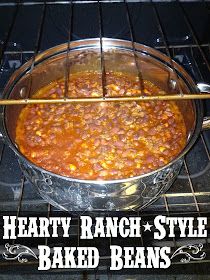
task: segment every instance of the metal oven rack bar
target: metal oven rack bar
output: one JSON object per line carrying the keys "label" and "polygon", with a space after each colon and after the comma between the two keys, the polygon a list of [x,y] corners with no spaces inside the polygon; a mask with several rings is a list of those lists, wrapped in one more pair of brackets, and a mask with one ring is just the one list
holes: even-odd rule
{"label": "metal oven rack bar", "polygon": [[139,64],[138,63],[138,58],[135,47],[135,36],[132,22],[130,13],[128,4],[126,0],[124,2],[126,13],[127,22],[128,22],[130,38],[132,43],[132,50],[134,55],[135,65],[137,70],[139,83],[140,92],[144,91],[144,86],[143,79],[141,71],[141,68]]}
{"label": "metal oven rack bar", "polygon": [[68,89],[69,85],[70,66],[69,60],[70,44],[71,39],[72,35],[72,27],[73,11],[73,6],[72,1],[70,1],[69,8],[69,21],[68,36],[67,40],[68,44],[67,47],[66,60],[65,77],[65,85],[64,98],[68,97],[67,96]]}
{"label": "metal oven rack bar", "polygon": [[34,67],[35,59],[35,58],[38,53],[40,49],[40,45],[41,43],[43,30],[45,18],[46,12],[46,3],[44,3],[42,7],[41,17],[40,20],[38,28],[37,37],[35,44],[34,51],[32,58],[32,61],[30,69],[30,76],[28,83],[29,83],[27,87],[28,91],[27,89],[26,96],[24,97],[28,98],[30,97],[32,82],[32,72]]}
{"label": "metal oven rack bar", "polygon": [[[3,61],[5,55],[14,53],[31,54],[33,58],[31,68],[31,72],[33,68],[33,63],[36,55],[40,50],[41,43],[46,14],[46,9],[48,5],[60,4],[59,1],[55,2],[47,1],[38,2],[24,2],[20,4],[15,2],[5,3],[0,3],[0,7],[4,5],[15,5],[14,13],[3,44],[0,50],[0,55],[1,69]],[[173,215],[175,209],[176,212],[180,214],[191,214],[200,215],[203,213],[210,213],[210,191],[205,190],[201,191],[196,190],[194,184],[193,175],[190,170],[188,158],[185,158],[183,169],[184,175],[181,175],[181,181],[185,176],[185,188],[183,192],[178,191],[174,191],[173,186],[168,193],[162,195],[160,199],[155,203],[142,212],[136,212],[132,215],[141,216],[154,215],[150,213],[158,214],[153,210],[155,209],[167,215]],[[12,31],[15,25],[16,20],[20,7],[26,5],[42,5],[42,12],[38,28],[36,44],[33,51],[7,51],[7,46]],[[176,2],[186,22],[189,31],[193,39],[193,43],[189,44],[169,44],[164,30],[164,26],[158,13],[158,3],[153,3],[151,0],[151,9],[154,13],[160,33],[163,39],[164,45],[155,46],[157,49],[165,51],[170,56],[172,61],[173,57],[177,50],[182,50],[189,49],[191,52],[193,61],[202,77],[202,72],[199,67],[199,64],[195,56],[195,50],[199,51],[203,60],[202,62],[210,71],[210,66],[209,61],[203,49],[206,48],[210,54],[210,43],[204,43],[200,44],[195,32],[184,8],[182,3]],[[101,66],[103,91],[105,94],[105,84],[106,82],[102,40],[103,35],[103,22],[102,3],[107,1],[88,1],[98,4],[98,13],[99,33],[101,48]],[[134,55],[136,57],[134,44],[135,36],[135,30],[129,12],[129,3],[126,1],[111,1],[114,2],[118,2],[125,5],[125,17],[127,18],[128,22],[130,36],[133,45]],[[72,38],[73,5],[79,1],[63,1],[63,4],[68,4],[69,10],[69,22],[68,45],[67,60],[70,47],[70,42]],[[22,210],[24,203],[24,194],[26,181],[23,175],[20,184],[20,189],[18,203],[16,211],[16,216],[18,217]],[[201,134],[199,141],[202,146],[208,160],[207,167],[210,165],[210,152],[206,140],[205,135]],[[79,234],[80,230],[79,218],[74,216],[77,240],[77,246],[80,246]],[[57,212],[50,204],[47,204],[45,216],[49,217]],[[6,155],[5,153],[4,144],[0,144],[0,169],[2,160]],[[135,58],[137,68],[141,87],[142,89],[141,78],[141,71]],[[209,247],[210,239],[205,240],[206,248],[205,246],[206,251],[209,251]],[[145,237],[143,233],[141,240],[141,245],[145,244]],[[172,246],[176,248],[178,240],[174,239]],[[203,262],[210,262],[210,258],[203,260]],[[45,244],[48,245],[48,238],[45,238]],[[109,256],[103,256],[102,259],[109,259]],[[66,91],[68,86],[68,79],[66,79]],[[108,244],[112,244],[112,240],[110,239]],[[68,71],[65,76],[68,77]],[[205,198],[204,201],[199,198]],[[206,172],[210,172],[208,168]],[[0,267],[2,264],[0,260]],[[107,3],[108,5],[112,3]]]}

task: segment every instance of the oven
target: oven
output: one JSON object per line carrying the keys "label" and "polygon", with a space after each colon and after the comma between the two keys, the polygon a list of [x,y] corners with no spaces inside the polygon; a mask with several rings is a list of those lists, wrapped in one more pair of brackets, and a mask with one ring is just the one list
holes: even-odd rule
{"label": "oven", "polygon": [[[37,54],[47,49],[66,42],[89,38],[113,38],[129,40],[150,46],[164,53],[182,65],[193,78],[196,83],[200,82],[210,83],[210,33],[208,29],[210,22],[210,4],[206,1],[198,2],[170,1],[39,1],[0,1],[1,28],[0,33],[0,94],[12,73],[30,59],[34,59]],[[153,203],[141,211],[134,211],[126,215],[141,216],[146,222],[158,214],[188,216],[207,216],[210,212],[210,131],[203,131],[194,146],[186,155],[180,174],[169,190]],[[0,146],[0,213],[9,213],[18,217],[22,215],[47,217],[65,214],[42,199],[36,190],[24,176],[20,168],[16,157],[11,149],[1,141]],[[202,245],[207,257],[203,260],[197,261],[196,265],[174,262],[172,273],[179,273],[183,271],[192,273],[197,265],[202,270],[207,267],[210,261],[209,246],[209,237],[199,241]],[[98,270],[92,271],[96,280],[102,272],[112,277],[108,269],[109,256],[106,249],[113,242],[123,244],[124,240],[117,240],[107,239],[102,243],[96,240],[96,245],[103,250]],[[7,262],[0,256],[0,270],[7,272],[36,271],[37,260],[30,260],[26,265],[17,261]],[[73,229],[70,243],[76,246],[82,246],[78,237],[80,229],[79,218],[72,213]],[[51,247],[57,244],[68,244],[67,240],[46,238],[41,241]],[[141,239],[137,241],[140,247],[146,244],[158,245],[148,235],[143,234]],[[181,246],[183,241],[174,238],[173,242],[165,239],[164,242],[175,249]],[[203,101],[206,115],[210,115],[210,101]],[[38,244],[35,239],[25,242],[31,248],[36,248]],[[4,252],[4,243],[1,239],[0,252]],[[88,279],[87,270],[83,272],[84,279]],[[199,240],[189,240],[195,243]],[[19,244],[24,240],[18,240]]]}

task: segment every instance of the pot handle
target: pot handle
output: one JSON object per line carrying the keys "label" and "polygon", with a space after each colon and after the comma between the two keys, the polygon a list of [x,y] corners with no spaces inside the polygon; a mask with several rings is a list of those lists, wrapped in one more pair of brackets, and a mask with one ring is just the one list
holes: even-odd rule
{"label": "pot handle", "polygon": [[[198,83],[197,86],[200,91],[200,92],[205,93],[210,93],[210,85],[208,84],[202,83]],[[203,130],[210,129],[210,116],[206,116],[205,118],[204,116],[202,127]]]}

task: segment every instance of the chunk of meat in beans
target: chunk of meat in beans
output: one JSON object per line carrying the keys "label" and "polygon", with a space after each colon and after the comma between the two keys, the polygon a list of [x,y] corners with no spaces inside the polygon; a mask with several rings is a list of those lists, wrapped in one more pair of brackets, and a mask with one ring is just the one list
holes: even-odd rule
{"label": "chunk of meat in beans", "polygon": [[[32,162],[45,169],[58,174],[81,179],[99,180],[120,179],[139,175],[149,172],[165,165],[177,156],[186,144],[186,130],[183,118],[174,101],[151,101],[149,102],[124,102],[65,104],[46,104],[26,105],[20,113],[16,129],[16,142],[21,152]],[[93,97],[102,95],[101,74],[94,72],[84,72],[76,74],[72,74],[70,78],[68,97],[83,97],[88,96]],[[107,73],[106,80],[106,91],[108,96],[131,95],[140,94],[139,81],[131,76],[120,73]],[[41,89],[35,94],[33,98],[60,98],[64,96],[64,80],[60,79]],[[144,81],[145,95],[164,94],[160,89],[148,81]]]}

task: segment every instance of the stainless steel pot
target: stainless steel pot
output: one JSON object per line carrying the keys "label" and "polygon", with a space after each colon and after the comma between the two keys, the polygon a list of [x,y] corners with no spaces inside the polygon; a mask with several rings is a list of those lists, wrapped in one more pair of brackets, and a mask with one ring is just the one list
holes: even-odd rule
{"label": "stainless steel pot", "polygon": [[[8,106],[3,108],[2,121],[3,129],[2,136],[18,157],[20,165],[26,178],[37,188],[41,196],[47,201],[53,205],[63,210],[72,211],[91,211],[95,210],[100,211],[126,210],[141,209],[145,207],[156,199],[170,187],[177,176],[183,163],[183,158],[195,142],[202,128],[203,118],[203,111],[201,101],[182,100],[176,102],[184,117],[188,135],[188,139],[187,144],[183,151],[171,162],[165,166],[157,170],[144,175],[119,180],[101,181],[80,180],[57,175],[47,171],[35,165],[24,157],[18,149],[15,143],[15,129],[18,116],[23,106],[17,105]],[[208,85],[202,84],[196,85],[183,68],[173,61],[173,68],[169,58],[156,50],[140,44],[135,44],[137,59],[135,58],[131,42],[127,41],[103,38],[103,54],[106,71],[119,71],[129,73],[138,76],[137,68],[139,68],[142,74],[142,78],[148,80],[157,85],[168,93],[179,93],[181,89],[183,93],[197,93],[201,91],[210,92]],[[16,99],[26,97],[29,92],[31,96],[40,88],[54,80],[65,76],[67,64],[67,44],[63,44],[42,52],[35,58],[33,70],[31,70],[32,60],[28,62],[18,69],[12,76],[5,87],[4,94],[5,98],[12,98]],[[88,70],[92,70],[101,71],[100,39],[91,39],[71,42],[69,54],[70,73]],[[205,124],[205,128],[210,127],[210,119],[206,117]],[[138,62],[138,67],[136,65],[136,59]]]}

